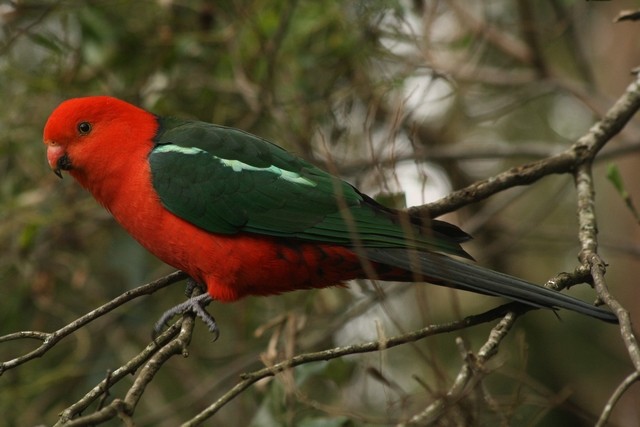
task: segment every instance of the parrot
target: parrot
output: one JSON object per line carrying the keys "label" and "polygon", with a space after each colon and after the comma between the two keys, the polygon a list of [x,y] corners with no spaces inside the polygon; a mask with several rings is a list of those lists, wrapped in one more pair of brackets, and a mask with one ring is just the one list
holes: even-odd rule
{"label": "parrot", "polygon": [[110,96],[90,96],[65,100],[53,110],[45,124],[43,136],[49,166],[59,178],[68,173],[97,200],[134,239],[163,262],[186,273],[192,283],[207,291],[167,311],[155,328],[161,328],[169,318],[191,310],[204,320],[210,330],[217,331],[215,320],[202,308],[212,301],[231,302],[246,296],[268,296],[296,290],[342,286],[351,279],[370,279],[401,282],[424,282],[511,300],[532,308],[567,309],[611,323],[618,322],[614,313],[573,297],[473,263],[472,258],[461,245],[471,237],[456,225],[382,205],[350,184],[265,139],[237,129],[209,123],[157,115],[127,102]]}

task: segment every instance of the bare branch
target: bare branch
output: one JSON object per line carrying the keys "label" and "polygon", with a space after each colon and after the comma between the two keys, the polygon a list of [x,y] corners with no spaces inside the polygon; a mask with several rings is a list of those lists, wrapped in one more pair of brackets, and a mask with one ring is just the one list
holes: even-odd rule
{"label": "bare branch", "polygon": [[595,288],[599,298],[602,299],[605,304],[611,308],[620,320],[620,329],[623,340],[624,341],[631,360],[637,372],[640,372],[640,348],[632,327],[630,317],[628,312],[610,293],[604,277],[605,271],[605,264],[599,256],[595,253],[588,256],[587,261],[591,267],[591,272],[593,279]]}
{"label": "bare branch", "polygon": [[468,352],[463,358],[465,363],[462,366],[453,384],[445,396],[434,401],[422,412],[413,416],[410,420],[405,423],[398,424],[398,427],[417,425],[429,425],[437,420],[446,410],[449,405],[458,401],[467,395],[482,379],[488,372],[485,365],[493,356],[497,354],[499,345],[506,336],[517,319],[518,314],[509,311],[491,331],[487,340],[480,349],[476,357]]}
{"label": "bare branch", "polygon": [[579,257],[583,265],[589,268],[597,295],[618,317],[620,324],[620,331],[624,342],[635,370],[616,390],[603,410],[597,425],[603,425],[607,422],[614,405],[632,382],[636,381],[640,370],[640,349],[631,324],[629,313],[610,293],[605,280],[605,264],[598,254],[597,223],[595,204],[595,191],[591,167],[595,156],[610,138],[610,129],[619,130],[624,124],[624,117],[630,118],[635,110],[640,98],[638,91],[638,79],[629,88],[626,93],[612,108],[603,119],[575,144],[576,153],[580,155],[581,162],[577,166],[574,173],[577,193],[577,212],[579,225],[578,236],[581,246]]}
{"label": "bare branch", "polygon": [[[126,364],[112,373],[80,400],[62,413],[59,421],[55,426],[85,426],[103,422],[118,416],[126,423],[130,422],[136,407],[146,388],[165,363],[173,356],[181,354],[186,357],[188,353],[187,348],[191,340],[195,323],[196,312],[187,312],[182,316],[182,320],[170,327],[140,353]],[[89,415],[74,419],[71,419],[86,409],[89,404],[102,394],[107,392],[111,386],[128,374],[134,374],[143,363],[144,365],[123,399],[116,398],[108,405]],[[202,294],[203,290],[196,286],[192,291],[194,296]]]}
{"label": "bare branch", "polygon": [[629,388],[636,382],[640,379],[640,371],[634,371],[626,377],[613,393],[604,408],[598,421],[595,425],[595,427],[603,427],[607,425],[610,416],[614,406]]}
{"label": "bare branch", "polygon": [[7,370],[14,368],[26,362],[43,355],[49,350],[55,346],[57,342],[94,320],[119,307],[127,302],[144,295],[149,295],[171,284],[185,279],[186,275],[182,272],[175,272],[164,277],[134,289],[127,291],[105,304],[84,315],[54,332],[50,333],[34,331],[26,331],[14,333],[0,337],[0,343],[18,339],[28,338],[41,340],[42,344],[34,350],[22,356],[0,363],[0,375]]}
{"label": "bare branch", "polygon": [[[122,366],[114,371],[109,373],[107,377],[93,388],[78,401],[60,413],[60,419],[56,425],[63,425],[67,426],[74,416],[81,413],[92,403],[101,396],[105,396],[109,388],[126,376],[133,374],[151,357],[162,349],[175,337],[179,330],[179,324],[174,324],[159,336],[155,341],[151,343],[141,352]],[[117,409],[114,403],[111,404],[112,409]],[[111,410],[102,408],[107,412]],[[79,422],[77,419],[72,422]]]}
{"label": "bare branch", "polygon": [[297,366],[318,361],[326,361],[344,356],[386,350],[404,344],[417,341],[426,337],[462,329],[494,320],[504,315],[505,311],[513,307],[511,304],[507,304],[478,315],[470,316],[460,320],[442,324],[431,325],[421,329],[386,339],[382,341],[372,341],[360,344],[333,348],[313,353],[305,353],[263,369],[242,375],[242,380],[210,406],[193,418],[182,425],[182,427],[192,427],[200,425],[215,414],[223,407],[251,385],[264,378],[272,376]]}
{"label": "bare branch", "polygon": [[534,162],[515,167],[497,175],[477,182],[467,187],[452,193],[438,201],[414,208],[410,208],[410,212],[435,217],[460,208],[466,204],[478,202],[506,189],[535,182],[540,179],[551,174],[570,173],[580,164],[595,157],[598,153],[625,125],[640,108],[640,79],[637,79],[628,87],[623,95],[608,111],[603,118],[591,127],[587,133],[576,141],[569,149],[550,157]]}

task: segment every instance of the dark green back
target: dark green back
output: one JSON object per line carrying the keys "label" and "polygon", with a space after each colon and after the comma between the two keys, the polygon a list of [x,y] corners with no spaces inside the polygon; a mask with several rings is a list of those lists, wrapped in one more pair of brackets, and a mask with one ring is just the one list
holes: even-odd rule
{"label": "dark green back", "polygon": [[263,139],[239,130],[201,122],[192,122],[169,118],[158,118],[160,129],[155,139],[156,145],[149,155],[153,185],[164,206],[174,214],[207,231],[223,234],[248,233],[350,246],[410,248],[422,251],[435,251],[467,256],[458,243],[467,236],[454,226],[437,221],[436,230],[411,226],[408,234],[400,225],[396,214],[363,195],[350,185]]}

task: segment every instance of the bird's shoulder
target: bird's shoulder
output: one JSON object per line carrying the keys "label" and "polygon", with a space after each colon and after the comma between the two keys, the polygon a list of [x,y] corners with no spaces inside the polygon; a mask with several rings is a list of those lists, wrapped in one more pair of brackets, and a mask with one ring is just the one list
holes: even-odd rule
{"label": "bird's shoulder", "polygon": [[205,153],[226,163],[230,162],[238,168],[244,165],[257,168],[265,168],[274,167],[295,172],[307,170],[316,170],[315,166],[292,154],[275,144],[265,139],[238,129],[200,121],[191,121],[170,117],[158,117],[159,128],[154,140],[156,153],[171,152],[188,154]]}

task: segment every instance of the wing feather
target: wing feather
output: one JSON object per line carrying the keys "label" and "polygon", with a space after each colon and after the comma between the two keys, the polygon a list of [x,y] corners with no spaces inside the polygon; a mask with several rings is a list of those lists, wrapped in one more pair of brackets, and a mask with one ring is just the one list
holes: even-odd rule
{"label": "wing feather", "polygon": [[201,122],[190,122],[173,119],[159,118],[160,130],[155,140],[156,145],[149,155],[153,185],[162,203],[168,210],[195,225],[213,233],[232,234],[243,232],[352,246],[354,239],[365,247],[386,247],[409,248],[422,251],[429,250],[467,256],[459,244],[462,235],[455,234],[448,239],[442,225],[437,233],[432,233],[429,228],[414,224],[407,233],[392,210],[384,208],[360,193],[355,188],[265,140],[238,130]]}

